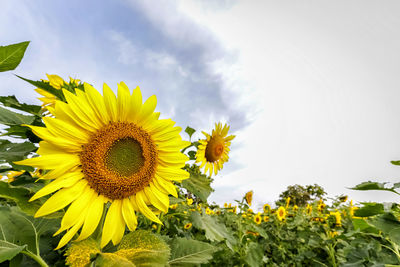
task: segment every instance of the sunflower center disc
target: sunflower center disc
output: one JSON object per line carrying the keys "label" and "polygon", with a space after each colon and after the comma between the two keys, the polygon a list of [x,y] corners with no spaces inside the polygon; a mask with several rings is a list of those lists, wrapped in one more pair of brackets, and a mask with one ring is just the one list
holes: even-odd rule
{"label": "sunflower center disc", "polygon": [[91,188],[97,192],[111,199],[122,199],[131,196],[144,189],[152,180],[156,172],[158,155],[156,146],[152,140],[151,135],[134,123],[124,122],[113,122],[105,126],[92,135],[88,143],[82,146],[82,150],[80,154],[81,168]]}
{"label": "sunflower center disc", "polygon": [[213,137],[209,142],[206,148],[205,152],[205,156],[207,160],[207,161],[212,162],[216,161],[220,159],[222,154],[224,151],[224,143],[223,139],[215,137]]}
{"label": "sunflower center disc", "polygon": [[122,139],[116,140],[111,146],[106,154],[105,160],[105,164],[108,169],[115,172],[119,174],[123,177],[127,177],[139,171],[139,170],[144,164],[145,159],[142,154],[143,152],[140,143],[134,139],[130,137]]}

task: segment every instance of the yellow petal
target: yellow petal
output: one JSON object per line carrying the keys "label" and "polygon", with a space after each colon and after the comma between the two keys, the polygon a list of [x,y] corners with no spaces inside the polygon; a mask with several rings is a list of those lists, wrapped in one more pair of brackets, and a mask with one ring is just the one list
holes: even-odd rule
{"label": "yellow petal", "polygon": [[148,98],[142,106],[138,120],[138,122],[139,124],[146,120],[154,111],[156,107],[157,103],[157,99],[155,95],[152,95],[152,96]]}
{"label": "yellow petal", "polygon": [[88,101],[92,107],[98,118],[100,122],[101,121],[105,124],[109,122],[110,120],[109,114],[104,110],[106,110],[103,98],[99,92],[89,84],[88,83],[84,83],[85,93],[86,91],[86,97]]}
{"label": "yellow petal", "polygon": [[115,95],[108,85],[104,83],[103,88],[103,97],[106,110],[109,114],[111,121],[115,122],[116,120],[117,122],[117,101]]}
{"label": "yellow petal", "polygon": [[88,237],[94,232],[98,225],[102,216],[103,212],[104,202],[103,197],[104,196],[100,195],[98,197],[93,200],[88,209],[82,229],[80,235],[77,239],[76,241],[79,241],[84,239]]}
{"label": "yellow petal", "polygon": [[67,232],[61,239],[58,245],[55,249],[56,250],[64,246],[70,241],[80,228],[82,226],[84,218],[82,217],[80,217],[80,220],[69,230]]}
{"label": "yellow petal", "polygon": [[182,169],[178,168],[169,167],[169,168],[161,166],[158,166],[157,169],[157,174],[162,177],[169,180],[175,180],[180,181],[186,179],[190,177],[190,174],[186,171]]}
{"label": "yellow petal", "polygon": [[64,121],[56,119],[57,118],[47,117],[43,117],[43,120],[46,125],[46,127],[53,135],[57,137],[60,136],[77,143],[82,144],[87,143],[88,139],[89,141],[89,136],[86,131],[82,131],[82,130]]}
{"label": "yellow petal", "polygon": [[122,201],[120,200],[113,200],[107,213],[104,224],[103,229],[101,240],[101,248],[102,248],[107,245],[116,233],[117,229],[120,225],[120,219],[122,215],[121,213],[121,209]]}
{"label": "yellow petal", "polygon": [[137,87],[134,91],[133,89],[132,95],[130,99],[131,103],[131,107],[129,117],[129,119],[134,122],[139,115],[141,110],[142,104],[142,95],[139,87]]}
{"label": "yellow petal", "polygon": [[130,231],[134,231],[136,228],[138,223],[137,220],[133,206],[131,202],[128,198],[124,198],[122,202],[122,214],[124,219],[127,226]]}
{"label": "yellow petal", "polygon": [[157,223],[162,224],[162,223],[159,219],[147,206],[144,200],[144,193],[143,191],[139,191],[136,195],[135,200],[136,198],[136,203],[138,207],[140,212],[149,219]]}
{"label": "yellow petal", "polygon": [[61,188],[67,188],[72,186],[78,182],[78,181],[84,177],[83,173],[79,172],[71,172],[73,173],[68,173],[61,177],[60,177],[49,184],[45,186],[36,193],[29,201],[33,201],[39,198],[54,192],[55,191]]}
{"label": "yellow petal", "polygon": [[45,202],[39,209],[36,213],[34,217],[39,217],[47,215],[65,207],[77,198],[83,191],[87,185],[87,181],[84,179],[82,179],[73,186],[69,188],[65,188],[58,191]]}
{"label": "yellow petal", "polygon": [[21,161],[17,161],[13,163],[20,165],[24,165],[36,167],[40,169],[54,169],[60,166],[60,162],[69,162],[69,163],[77,166],[80,165],[80,160],[78,155],[73,154],[69,154],[65,153],[67,154],[56,154],[46,155],[38,157],[26,159]]}
{"label": "yellow petal", "polygon": [[121,82],[118,86],[117,108],[118,112],[118,120],[121,121],[126,121],[128,116],[129,116],[131,107],[130,102],[130,94],[129,89],[126,85],[125,83]]}
{"label": "yellow petal", "polygon": [[91,187],[87,185],[82,194],[73,201],[65,213],[62,219],[60,229],[53,235],[56,235],[65,230],[71,227],[75,224],[76,224],[79,219],[83,213],[90,204],[97,194],[94,190],[90,188]]}
{"label": "yellow petal", "polygon": [[169,203],[169,199],[167,195],[165,194],[160,193],[156,188],[152,188],[155,190],[151,190],[149,186],[148,186],[143,189],[143,190],[146,196],[150,201],[153,206],[162,211],[166,213],[168,211]]}
{"label": "yellow petal", "polygon": [[166,180],[160,177],[156,174],[155,180],[154,178],[151,184],[150,182],[150,186],[153,182],[153,186],[157,187],[158,190],[167,194],[170,194],[174,196],[174,197],[178,197],[175,185],[170,181],[168,180]]}

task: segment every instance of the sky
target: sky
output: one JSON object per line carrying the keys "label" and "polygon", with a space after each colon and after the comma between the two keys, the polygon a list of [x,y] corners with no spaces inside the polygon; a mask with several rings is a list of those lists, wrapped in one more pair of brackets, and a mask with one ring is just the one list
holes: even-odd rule
{"label": "sky", "polygon": [[348,189],[364,181],[398,182],[400,167],[391,165],[390,160],[400,160],[400,125],[398,117],[400,113],[400,82],[398,74],[400,67],[400,2],[363,0],[311,1],[272,1],[206,0],[148,1],[142,0],[90,1],[19,1],[3,0],[0,12],[0,46],[28,40],[31,41],[21,64],[15,71],[0,73],[0,95],[14,95],[23,102],[39,104],[32,87],[12,74],[36,80],[44,78],[46,73],[57,74],[66,79],[70,76],[90,83],[100,90],[104,82],[115,89],[118,82],[123,81],[130,87],[140,86],[145,98],[155,94],[159,100],[157,108],[163,118],[172,118],[183,128],[190,126],[198,130],[193,139],[203,138],[201,131],[210,132],[216,122],[229,123],[231,133],[237,136],[231,144],[230,160],[214,179],[211,200],[221,204],[239,199],[249,190],[254,190],[255,208],[266,202],[272,204],[287,186],[295,184],[307,185],[317,183],[325,189],[330,197],[343,194],[348,195],[356,202],[369,201],[399,201],[398,197],[388,192],[361,192]]}

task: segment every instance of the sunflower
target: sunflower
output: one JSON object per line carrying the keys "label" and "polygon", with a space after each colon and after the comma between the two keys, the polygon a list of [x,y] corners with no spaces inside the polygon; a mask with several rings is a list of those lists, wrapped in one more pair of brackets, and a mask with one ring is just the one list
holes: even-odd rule
{"label": "sunflower", "polygon": [[245,199],[248,205],[251,206],[253,197],[253,191],[250,191],[245,194]]}
{"label": "sunflower", "polygon": [[[74,79],[70,77],[70,82],[68,83],[65,81],[59,76],[54,74],[50,75],[51,74],[46,74],[48,80],[42,80],[42,81],[47,83],[52,87],[56,89],[60,90],[63,88],[71,88],[69,89],[77,88],[81,86],[80,80],[76,79]],[[45,111],[46,110],[48,106],[54,108],[55,103],[57,99],[57,97],[49,92],[45,90],[40,88],[36,88],[35,91],[44,97],[39,98],[37,98],[43,102],[42,107]]]}
{"label": "sunflower", "polygon": [[56,249],[65,246],[82,227],[78,240],[85,239],[93,233],[99,224],[104,210],[105,216],[100,245],[104,248],[111,240],[114,245],[119,243],[125,231],[125,225],[131,231],[135,230],[137,223],[135,211],[141,212],[144,216],[157,223],[162,224],[155,214],[159,211],[168,212],[170,194],[177,197],[176,189],[172,181],[180,181],[189,177],[188,173],[181,169],[189,159],[179,151],[189,144],[180,138],[181,128],[172,126],[176,123],[169,119],[159,120],[159,113],[155,113],[156,97],[152,96],[143,103],[140,89],[136,88],[131,95],[128,87],[122,81],[118,86],[118,96],[104,83],[103,96],[89,84],[84,84],[85,91],[76,90],[76,95],[64,89],[63,93],[67,103],[56,101],[56,106],[47,108],[54,117],[43,117],[46,127],[29,126],[35,134],[42,139],[37,152],[40,156],[23,160],[15,163],[50,170],[40,179],[55,179],[36,193],[29,201],[35,200],[46,195],[54,193],[36,212],[35,217],[45,216],[70,205],[62,219],[60,228],[56,234],[66,231]]}
{"label": "sunflower", "polygon": [[269,204],[265,204],[264,203],[263,208],[264,213],[269,213],[271,210],[271,208]]}
{"label": "sunflower", "polygon": [[309,216],[312,212],[312,206],[309,204],[307,204],[306,208],[306,212]]}
{"label": "sunflower", "polygon": [[263,219],[264,222],[268,222],[269,220],[269,216],[264,216]]}
{"label": "sunflower", "polygon": [[188,223],[184,225],[184,229],[188,230],[189,229],[192,227],[192,223]]}
{"label": "sunflower", "polygon": [[256,215],[255,215],[253,219],[255,223],[259,225],[260,223],[261,225],[262,219],[261,214],[259,213]]}
{"label": "sunflower", "polygon": [[286,216],[286,212],[285,208],[281,206],[281,208],[280,206],[276,213],[277,215],[278,220],[280,221],[284,220]]}
{"label": "sunflower", "polygon": [[223,164],[229,160],[228,153],[230,151],[229,147],[231,143],[235,136],[233,135],[227,136],[229,128],[226,124],[222,127],[222,123],[217,123],[219,124],[215,124],[215,129],[212,130],[212,134],[210,135],[204,132],[202,132],[207,138],[203,140],[199,140],[199,144],[197,153],[196,158],[196,162],[199,163],[201,162],[200,168],[203,168],[205,165],[204,173],[207,174],[208,170],[211,177],[213,170],[215,175],[223,168]]}

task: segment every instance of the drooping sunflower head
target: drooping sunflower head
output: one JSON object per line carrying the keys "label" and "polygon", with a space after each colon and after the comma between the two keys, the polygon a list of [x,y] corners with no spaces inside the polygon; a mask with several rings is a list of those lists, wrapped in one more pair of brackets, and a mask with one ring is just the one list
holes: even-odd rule
{"label": "drooping sunflower head", "polygon": [[[136,88],[132,93],[124,83],[119,83],[117,97],[105,83],[103,89],[103,96],[91,86],[85,83],[84,90],[76,90],[76,95],[64,89],[63,94],[66,99],[66,103],[57,100],[55,107],[47,107],[54,117],[43,117],[46,127],[29,126],[35,134],[42,139],[37,152],[40,156],[17,162],[18,164],[32,166],[50,171],[40,179],[55,179],[36,193],[31,200],[55,193],[40,207],[35,216],[44,216],[69,206],[61,222],[61,226],[57,234],[66,231],[57,248],[64,246],[82,228],[78,240],[84,239],[91,235],[97,227],[104,210],[106,214],[102,233],[101,248],[111,241],[115,244],[119,243],[127,226],[130,231],[135,230],[137,223],[135,212],[140,212],[155,223],[162,223],[155,214],[160,211],[167,212],[169,205],[169,194],[178,197],[173,181],[180,181],[190,176],[183,168],[188,158],[179,151],[189,144],[182,140],[179,134],[181,130],[171,119],[159,120],[159,113],[155,113],[156,97],[152,96],[143,103],[140,89]],[[109,208],[105,208],[105,203],[110,203]]]}
{"label": "drooping sunflower head", "polygon": [[306,212],[309,216],[312,212],[312,206],[309,204],[307,204],[306,208]]}
{"label": "drooping sunflower head", "polygon": [[198,146],[198,150],[196,156],[196,162],[201,163],[200,168],[205,167],[204,172],[206,175],[208,171],[210,176],[211,176],[214,171],[215,176],[223,167],[223,164],[228,161],[229,157],[228,154],[230,150],[230,145],[235,136],[233,135],[227,136],[229,130],[229,126],[227,125],[222,126],[222,123],[216,123],[211,135],[204,132],[203,133],[207,138],[203,140],[199,140],[200,145]]}
{"label": "drooping sunflower head", "polygon": [[286,217],[286,210],[285,208],[281,206],[282,207],[279,207],[276,213],[278,220],[281,221],[285,219]]}
{"label": "drooping sunflower head", "polygon": [[252,190],[248,192],[245,194],[245,199],[248,205],[251,206],[253,198],[253,192]]}

